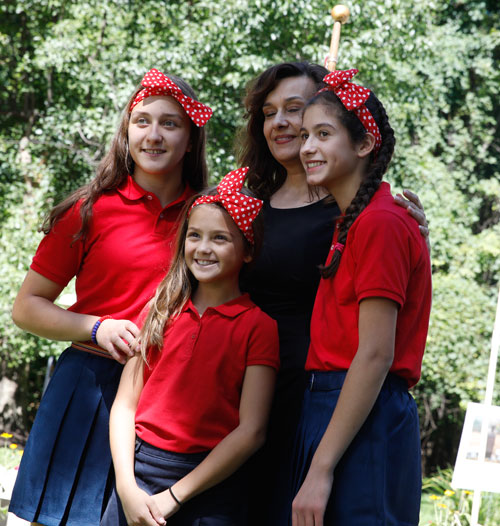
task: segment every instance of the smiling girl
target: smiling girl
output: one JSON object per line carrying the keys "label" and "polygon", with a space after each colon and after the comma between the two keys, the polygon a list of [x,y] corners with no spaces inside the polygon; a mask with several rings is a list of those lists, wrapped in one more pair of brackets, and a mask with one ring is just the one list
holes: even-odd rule
{"label": "smiling girl", "polygon": [[[22,329],[46,338],[74,341],[59,359],[54,374],[41,402],[22,460],[9,510],[27,520],[51,526],[62,524],[86,526],[99,524],[111,473],[108,424],[109,414],[126,356],[133,354],[129,345],[140,332],[135,321],[169,267],[180,213],[185,200],[205,186],[206,178],[204,125],[213,111],[197,101],[191,88],[179,78],[165,76],[153,68],[144,78],[127,103],[110,149],[99,166],[96,177],[53,209],[43,227],[45,234],[14,304],[13,319]],[[66,311],[54,303],[61,291],[75,275],[77,302]]]}
{"label": "smiling girl", "polygon": [[394,134],[382,104],[370,90],[349,82],[357,70],[333,72],[325,77],[326,86],[305,107],[302,129],[301,158],[310,184],[323,186],[335,199],[341,212],[322,274],[311,320],[311,340],[306,365],[309,375],[295,447],[293,505],[286,508],[284,524],[289,524],[290,511],[293,526],[311,525],[362,526],[392,524],[417,526],[421,491],[420,444],[418,417],[415,402],[407,390],[419,380],[428,326],[431,301],[431,274],[429,253],[417,225],[401,208],[394,206],[389,184],[381,181],[394,151]]}
{"label": "smiling girl", "polygon": [[214,190],[198,197],[188,207],[182,222],[172,265],[150,305],[140,336],[142,355],[130,359],[125,366],[116,399],[111,412],[110,433],[117,488],[103,517],[102,526],[164,525],[166,517],[169,526],[239,526],[247,524],[247,490],[244,470],[237,470],[263,443],[279,360],[277,324],[259,309],[239,287],[240,272],[255,256],[261,237],[262,219],[259,214],[263,202],[241,192],[246,168],[229,173]]}

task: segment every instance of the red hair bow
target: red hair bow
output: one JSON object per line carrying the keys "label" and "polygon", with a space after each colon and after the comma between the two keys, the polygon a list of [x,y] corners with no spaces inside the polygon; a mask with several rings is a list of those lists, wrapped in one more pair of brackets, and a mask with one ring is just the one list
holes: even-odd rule
{"label": "red hair bow", "polygon": [[184,94],[180,88],[169,78],[157,69],[153,68],[145,74],[141,82],[144,89],[140,91],[130,105],[129,112],[141,101],[146,98],[152,96],[170,96],[178,101],[196,126],[201,127],[205,125],[211,117],[213,112],[211,108],[199,102]]}
{"label": "red hair bow", "polygon": [[259,199],[241,193],[248,170],[248,166],[232,171],[225,176],[217,186],[217,195],[203,196],[196,199],[190,209],[190,213],[194,207],[201,204],[221,203],[245,237],[252,245],[254,242],[252,223],[259,213],[263,205],[263,201]]}
{"label": "red hair bow", "polygon": [[375,151],[378,151],[382,142],[380,131],[371,113],[365,105],[371,92],[370,90],[359,85],[349,82],[358,72],[358,69],[351,69],[346,71],[334,71],[325,76],[323,80],[328,86],[323,90],[329,90],[334,92],[341,101],[346,109],[355,113],[363,125],[367,132],[371,133],[375,139]]}

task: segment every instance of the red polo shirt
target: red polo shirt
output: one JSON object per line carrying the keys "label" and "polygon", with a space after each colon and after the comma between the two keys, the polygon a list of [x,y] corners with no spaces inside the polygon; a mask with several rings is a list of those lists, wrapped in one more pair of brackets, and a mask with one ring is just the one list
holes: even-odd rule
{"label": "red polo shirt", "polygon": [[144,190],[129,176],[125,183],[115,191],[108,192],[99,197],[94,206],[89,230],[85,240],[73,241],[73,236],[81,228],[80,203],[66,212],[42,240],[33,259],[31,268],[45,277],[64,287],[75,275],[77,302],[68,309],[82,314],[110,315],[117,319],[128,319],[135,322],[141,310],[154,293],[158,284],[168,270],[173,252],[179,214],[186,199],[194,193],[188,187],[177,200],[162,209],[159,199],[153,194]]}
{"label": "red polo shirt", "polygon": [[135,425],[137,435],[145,441],[164,450],[185,453],[190,453],[211,450],[239,424],[239,409],[242,386],[246,367],[253,365],[264,365],[279,369],[279,348],[276,322],[258,308],[246,294],[225,304],[208,309],[200,316],[190,300],[186,305],[178,318],[166,331],[162,352],[151,350],[144,368],[144,386],[136,412]]}
{"label": "red polo shirt", "polygon": [[[311,320],[311,341],[306,366],[307,370],[347,370],[358,348],[358,332],[359,302],[365,298],[378,297],[391,299],[399,305],[396,332],[394,359],[390,371],[406,379],[410,387],[417,383],[420,374],[428,327],[431,304],[431,273],[429,253],[416,221],[410,217],[404,209],[394,204],[388,183],[382,183],[369,204],[351,226],[338,270],[333,279],[321,279]],[[326,261],[329,263],[333,254],[332,248]],[[337,237],[337,230],[334,235],[334,244]]]}

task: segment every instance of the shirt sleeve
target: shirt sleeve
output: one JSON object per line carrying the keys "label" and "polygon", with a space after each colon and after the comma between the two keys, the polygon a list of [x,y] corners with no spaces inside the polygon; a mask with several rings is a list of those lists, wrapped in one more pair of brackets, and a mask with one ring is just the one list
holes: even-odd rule
{"label": "shirt sleeve", "polygon": [[254,365],[266,365],[272,367],[277,371],[279,370],[280,361],[279,358],[279,344],[277,322],[259,309],[250,335],[247,356],[247,366]]}
{"label": "shirt sleeve", "polygon": [[380,210],[365,215],[360,218],[350,250],[354,261],[354,287],[358,302],[369,297],[381,297],[393,300],[401,306],[404,304],[411,270],[411,257],[412,235],[407,224],[398,216],[388,211]]}
{"label": "shirt sleeve", "polygon": [[75,241],[74,237],[81,227],[80,206],[77,205],[72,207],[62,215],[52,228],[49,233],[44,236],[36,252],[31,264],[30,268],[50,280],[64,287],[79,271],[83,259],[84,251],[84,243],[81,238]]}

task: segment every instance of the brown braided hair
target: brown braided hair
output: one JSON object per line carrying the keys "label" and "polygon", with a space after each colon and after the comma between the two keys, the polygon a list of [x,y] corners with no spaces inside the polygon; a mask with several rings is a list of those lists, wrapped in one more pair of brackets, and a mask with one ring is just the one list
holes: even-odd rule
{"label": "brown braided hair", "polygon": [[[82,200],[80,209],[81,227],[74,237],[74,241],[85,237],[89,229],[94,204],[101,195],[108,191],[114,190],[125,182],[129,173],[133,174],[135,164],[130,155],[128,144],[128,128],[130,117],[129,108],[131,103],[143,88],[140,84],[134,91],[123,110],[118,128],[113,138],[110,149],[101,161],[97,169],[97,174],[90,182],[76,190],[60,203],[55,206],[44,221],[40,230],[46,234],[50,231],[65,212]],[[205,157],[206,132],[204,128],[199,128],[191,122],[190,137],[192,146],[191,151],[186,153],[184,157],[182,173],[182,181],[196,191],[201,191],[207,184],[207,176],[208,172]],[[176,83],[184,94],[196,99],[196,94],[187,82],[177,76],[166,73],[168,77]]]}
{"label": "brown braided hair", "polygon": [[[382,143],[377,153],[371,152],[369,166],[361,184],[355,196],[347,208],[341,222],[339,224],[338,243],[345,245],[350,228],[356,219],[369,203],[379,186],[391,160],[394,151],[395,141],[394,132],[389,123],[388,117],[382,104],[372,91],[365,104],[371,113],[379,128],[382,138]],[[362,141],[367,132],[359,119],[352,111],[348,111],[340,100],[332,91],[326,90],[316,95],[308,103],[305,109],[312,105],[319,104],[324,105],[328,110],[332,111],[346,129],[353,143],[358,144]],[[339,265],[342,253],[340,249],[336,249],[329,264],[320,268],[322,278],[331,278],[335,275]]]}

